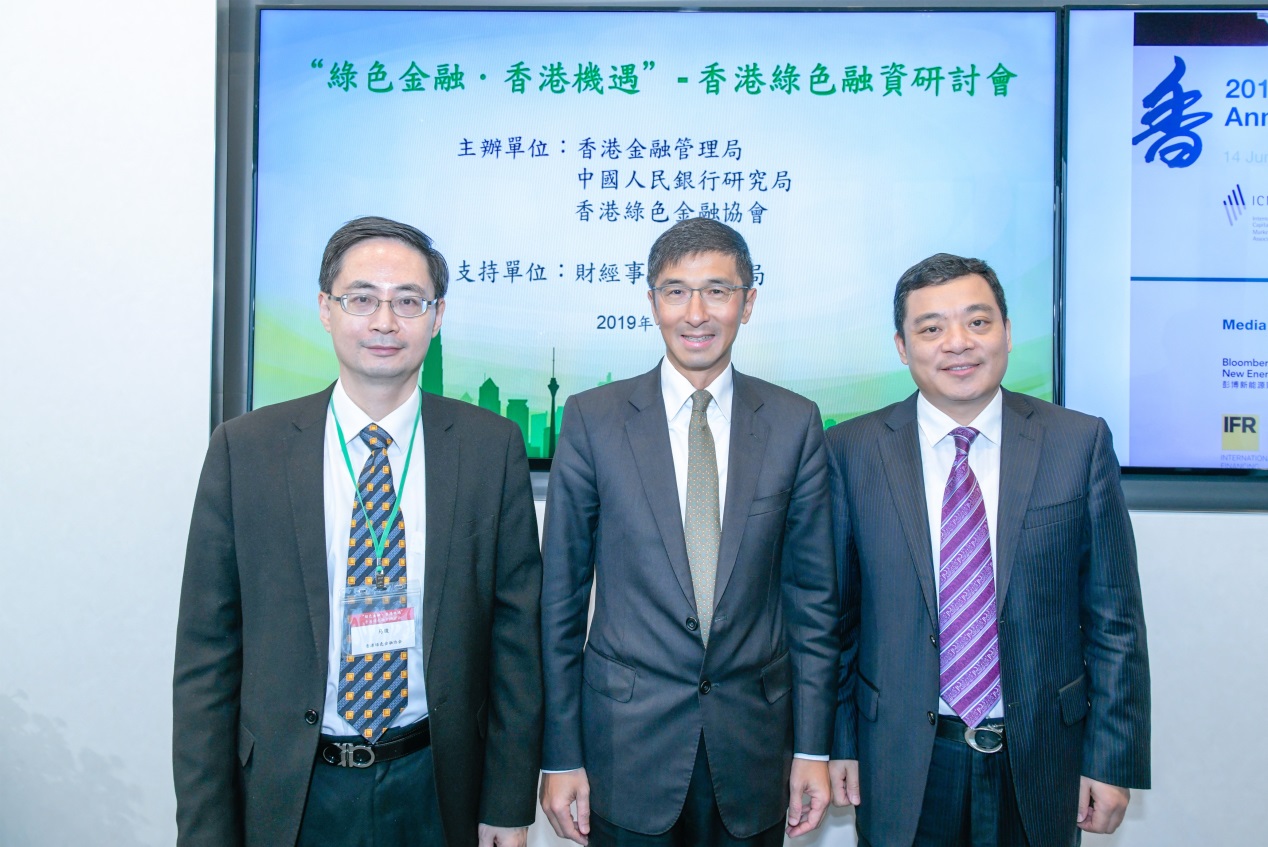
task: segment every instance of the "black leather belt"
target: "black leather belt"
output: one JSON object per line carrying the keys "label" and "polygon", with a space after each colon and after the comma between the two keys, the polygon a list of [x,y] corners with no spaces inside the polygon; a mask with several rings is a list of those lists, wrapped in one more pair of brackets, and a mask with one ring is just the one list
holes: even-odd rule
{"label": "black leather belt", "polygon": [[1005,748],[1005,732],[1003,720],[986,719],[974,728],[968,727],[964,721],[955,716],[939,715],[936,726],[937,737],[966,744],[979,752],[986,753],[997,753]]}
{"label": "black leather belt", "polygon": [[366,768],[376,763],[394,760],[422,750],[429,746],[431,741],[429,719],[424,718],[411,725],[397,729],[390,729],[381,740],[373,744],[365,744],[363,739],[357,736],[320,736],[316,757],[319,762],[341,767]]}

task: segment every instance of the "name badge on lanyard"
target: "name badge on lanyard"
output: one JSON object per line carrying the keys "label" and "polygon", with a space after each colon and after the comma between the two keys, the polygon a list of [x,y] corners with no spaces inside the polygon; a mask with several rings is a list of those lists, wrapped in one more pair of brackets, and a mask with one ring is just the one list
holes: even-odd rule
{"label": "name badge on lanyard", "polygon": [[408,606],[381,611],[355,612],[348,615],[350,654],[367,654],[381,651],[410,649],[416,647],[415,607]]}
{"label": "name badge on lanyard", "polygon": [[421,397],[394,503],[389,515],[377,534],[361,493],[332,397],[330,406],[346,467],[364,517],[374,557],[375,567],[373,578],[368,584],[349,586],[344,597],[342,615],[342,645],[344,654],[357,655],[412,649],[421,645],[421,590],[410,587],[406,576],[393,583],[386,576],[388,560],[385,554],[390,528],[396,521],[408,475],[421,414]]}

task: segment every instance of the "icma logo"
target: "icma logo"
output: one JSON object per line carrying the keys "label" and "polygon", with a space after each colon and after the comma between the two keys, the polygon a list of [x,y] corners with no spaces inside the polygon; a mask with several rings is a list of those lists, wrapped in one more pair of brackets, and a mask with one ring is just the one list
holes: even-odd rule
{"label": "icma logo", "polygon": [[1227,195],[1223,202],[1224,207],[1228,221],[1231,227],[1245,211],[1246,204],[1240,184],[1237,184],[1232,192]]}

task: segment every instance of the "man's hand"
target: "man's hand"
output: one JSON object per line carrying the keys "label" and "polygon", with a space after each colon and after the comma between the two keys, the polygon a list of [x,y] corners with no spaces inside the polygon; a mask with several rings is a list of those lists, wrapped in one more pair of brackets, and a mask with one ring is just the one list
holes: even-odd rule
{"label": "man's hand", "polygon": [[[559,773],[544,773],[541,780],[540,797],[541,806],[556,834],[582,845],[587,845],[590,830],[589,785],[584,767],[575,770]],[[572,815],[572,804],[576,803],[576,819]]]}
{"label": "man's hand", "polygon": [[478,827],[478,847],[527,847],[527,827],[498,827],[481,823]]}
{"label": "man's hand", "polygon": [[1130,798],[1130,789],[1113,786],[1081,775],[1080,779],[1079,802],[1077,824],[1078,828],[1086,832],[1109,834],[1114,832],[1123,821]]}
{"label": "man's hand", "polygon": [[837,806],[859,806],[861,801],[858,760],[831,760],[829,764],[829,775],[833,804]]}
{"label": "man's hand", "polygon": [[811,832],[819,826],[830,801],[830,788],[827,762],[798,758],[793,758],[790,779],[790,798],[786,832],[788,836],[795,837]]}

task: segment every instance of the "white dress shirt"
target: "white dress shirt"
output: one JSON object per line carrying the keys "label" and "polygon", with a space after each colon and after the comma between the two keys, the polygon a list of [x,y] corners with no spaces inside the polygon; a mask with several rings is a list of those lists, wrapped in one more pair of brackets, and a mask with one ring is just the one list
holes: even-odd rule
{"label": "white dress shirt", "polygon": [[[327,410],[324,447],[323,476],[324,514],[326,533],[330,619],[328,658],[329,664],[322,728],[324,734],[342,736],[357,734],[345,718],[337,695],[342,668],[341,643],[349,535],[356,483],[349,474],[335,424],[335,411],[344,434],[353,473],[359,475],[370,451],[358,435],[367,424],[376,423],[393,438],[388,453],[394,479],[401,481],[412,435],[415,439],[408,475],[397,490],[400,517],[405,521],[406,543],[406,571],[409,590],[422,595],[426,530],[425,455],[421,418],[415,435],[412,430],[422,398],[418,387],[403,404],[379,421],[375,422],[351,400],[339,381],[333,390],[333,411]],[[391,726],[407,725],[428,715],[421,642],[408,652],[407,669],[410,682],[406,709],[393,720]],[[421,604],[415,614],[422,614]]]}
{"label": "white dress shirt", "polygon": [[[917,421],[920,432],[920,447],[932,551],[935,586],[940,590],[940,565],[942,501],[956,453],[955,442],[950,433],[961,425],[927,401],[922,393],[917,397]],[[997,390],[996,395],[982,412],[969,425],[980,432],[969,449],[968,461],[980,488],[987,519],[993,571],[998,574],[996,532],[998,508],[1000,469],[1000,447],[1002,432],[1002,391]],[[992,718],[1004,717],[1002,697],[987,715]],[[954,711],[940,696],[939,713],[954,716]]]}

